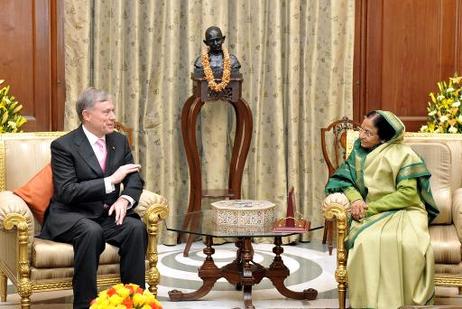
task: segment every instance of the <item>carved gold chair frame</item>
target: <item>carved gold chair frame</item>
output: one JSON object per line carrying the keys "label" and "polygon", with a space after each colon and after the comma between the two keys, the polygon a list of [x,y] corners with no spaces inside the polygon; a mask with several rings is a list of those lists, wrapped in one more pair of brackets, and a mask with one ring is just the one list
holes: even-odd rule
{"label": "carved gold chair frame", "polygon": [[[0,258],[0,300],[5,303],[7,295],[7,277],[16,287],[21,299],[21,308],[30,308],[31,304],[30,296],[34,292],[63,290],[72,288],[72,278],[47,279],[42,281],[35,281],[31,279],[31,267],[30,252],[34,238],[34,233],[31,229],[33,218],[22,213],[8,212],[7,206],[0,205],[0,213],[3,213],[3,218],[0,222],[0,240],[5,243],[14,244],[14,248],[3,248],[0,250],[16,250],[15,261],[7,261]],[[146,226],[148,237],[148,245],[146,259],[148,265],[146,271],[146,281],[151,292],[156,295],[160,276],[157,266],[158,257],[157,248],[157,237],[159,233],[159,223],[168,216],[168,206],[166,200],[151,192],[144,190],[143,194],[151,203],[142,209],[136,209]],[[66,132],[35,132],[33,133],[26,133],[0,134],[0,192],[6,191],[6,164],[5,143],[10,139],[24,139],[57,138]],[[120,282],[120,274],[98,275],[97,282],[99,288],[109,286]],[[16,269],[7,266],[15,263]]]}

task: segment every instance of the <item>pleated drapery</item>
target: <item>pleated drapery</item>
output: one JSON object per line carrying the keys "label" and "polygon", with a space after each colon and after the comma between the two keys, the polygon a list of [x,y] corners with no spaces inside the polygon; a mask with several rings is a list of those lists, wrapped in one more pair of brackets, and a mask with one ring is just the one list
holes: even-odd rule
{"label": "pleated drapery", "polygon": [[[354,1],[304,0],[281,1],[273,0],[136,0],[65,0],[65,65],[67,98],[65,112],[65,129],[71,129],[79,125],[74,106],[79,93],[89,85],[104,89],[113,94],[118,119],[135,130],[134,158],[141,164],[147,188],[168,198],[172,214],[185,212],[188,206],[189,182],[188,168],[182,141],[180,120],[183,103],[191,95],[193,63],[203,46],[204,32],[209,26],[218,25],[226,36],[225,44],[239,59],[244,80],[242,96],[250,105],[253,115],[254,126],[252,142],[244,172],[242,198],[271,200],[277,204],[277,216],[285,216],[287,191],[290,186],[295,186],[297,210],[311,219],[313,225],[322,224],[323,218],[320,208],[327,172],[322,156],[319,130],[332,121],[352,114],[352,89],[354,14]],[[201,113],[198,127],[199,147],[202,160],[203,188],[225,188],[227,183],[228,167],[234,133],[234,114],[230,105],[222,102],[207,102]],[[163,242],[170,245],[176,243],[176,234],[163,233]]]}

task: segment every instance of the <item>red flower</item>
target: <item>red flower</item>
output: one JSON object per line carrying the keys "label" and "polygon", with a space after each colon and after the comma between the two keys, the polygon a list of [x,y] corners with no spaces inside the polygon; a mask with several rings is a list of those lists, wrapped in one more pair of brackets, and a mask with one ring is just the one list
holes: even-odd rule
{"label": "red flower", "polygon": [[133,286],[127,284],[126,287],[129,291],[130,295],[133,295],[135,292]]}
{"label": "red flower", "polygon": [[115,288],[111,287],[107,292],[107,294],[109,297],[115,294],[117,294],[117,290],[116,292]]}
{"label": "red flower", "polygon": [[136,292],[136,293],[143,294],[143,291],[145,291],[141,288],[139,286]]}
{"label": "red flower", "polygon": [[124,305],[125,305],[126,308],[129,309],[133,308],[133,300],[129,297],[127,297],[127,299],[126,297],[122,303]]}

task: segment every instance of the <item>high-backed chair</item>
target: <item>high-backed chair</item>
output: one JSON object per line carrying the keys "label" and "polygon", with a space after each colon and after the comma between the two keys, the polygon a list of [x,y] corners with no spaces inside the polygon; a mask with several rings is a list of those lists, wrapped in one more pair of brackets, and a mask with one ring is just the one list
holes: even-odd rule
{"label": "high-backed chair", "polygon": [[130,147],[133,147],[133,128],[128,127],[123,124],[119,122],[116,122],[115,125],[115,129],[120,132],[126,135],[129,143]]}
{"label": "high-backed chair", "polygon": [[[340,165],[346,158],[346,148],[347,130],[355,130],[359,128],[360,124],[346,117],[333,122],[325,128],[321,128],[321,144],[323,157],[328,169],[328,176],[331,177]],[[335,229],[335,225],[333,221],[327,221],[326,219],[325,223],[322,243],[324,244],[328,243],[329,254],[332,255],[333,245],[333,234]]]}
{"label": "high-backed chair", "polygon": [[[440,134],[418,133],[405,133],[404,142],[412,147],[424,160],[432,176],[430,180],[433,195],[440,213],[430,225],[429,230],[435,258],[435,285],[444,287],[445,294],[461,297],[460,292],[462,288],[462,253],[462,178],[460,170],[462,163],[462,134]],[[335,220],[337,224],[337,267],[335,276],[338,283],[339,302],[340,308],[345,308],[345,299],[347,280],[348,275],[346,270],[347,254],[344,244],[345,233],[348,229],[346,208],[350,205],[347,198],[343,193],[335,193],[326,197],[323,204],[325,217],[328,220]],[[347,153],[351,151],[354,142],[358,136],[358,132],[348,131],[347,142]]]}
{"label": "high-backed chair", "polygon": [[[43,167],[50,162],[50,143],[65,132],[28,133],[0,134],[0,289],[0,295],[1,301],[6,301],[7,277],[16,286],[21,299],[21,308],[29,308],[31,304],[30,297],[33,292],[59,290],[72,288],[73,266],[73,249],[72,245],[45,240],[35,237],[40,230],[41,226],[24,200],[10,191],[24,184]],[[150,291],[156,295],[160,277],[156,266],[157,262],[157,237],[160,221],[166,218],[168,211],[166,198],[144,189],[138,205],[135,209],[146,224],[148,236],[148,246],[146,258],[146,279]],[[99,287],[111,285],[120,282],[118,248],[106,243],[106,247],[100,258],[97,281]]]}

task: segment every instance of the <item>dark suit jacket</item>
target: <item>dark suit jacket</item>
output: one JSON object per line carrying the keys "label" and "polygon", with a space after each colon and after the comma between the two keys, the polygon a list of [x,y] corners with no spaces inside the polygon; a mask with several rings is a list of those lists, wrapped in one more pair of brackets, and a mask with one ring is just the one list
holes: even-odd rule
{"label": "dark suit jacket", "polygon": [[136,201],[135,205],[127,212],[127,216],[136,216],[132,209],[137,205],[143,186],[143,181],[138,172],[130,174],[123,181],[124,192],[120,193],[120,185],[116,185],[116,190],[109,194],[105,193],[104,177],[109,176],[115,172],[119,166],[129,163],[133,163],[133,159],[127,139],[124,135],[116,132],[106,135],[107,156],[106,169],[104,174],[89,142],[80,125],[80,127],[53,141],[51,145],[51,162],[53,174],[54,194],[47,212],[40,236],[47,239],[53,239],[73,226],[76,222],[82,218],[96,219],[103,216],[107,216],[108,209],[104,205],[112,205],[118,198],[120,194],[128,195]]}

